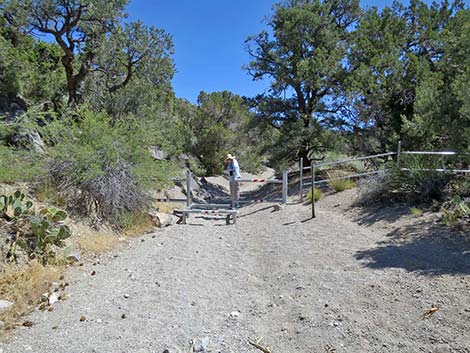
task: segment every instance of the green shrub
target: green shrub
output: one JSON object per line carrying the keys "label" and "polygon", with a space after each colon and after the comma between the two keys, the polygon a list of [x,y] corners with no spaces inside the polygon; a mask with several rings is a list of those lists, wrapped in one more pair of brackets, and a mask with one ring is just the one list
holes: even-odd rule
{"label": "green shrub", "polygon": [[444,213],[443,219],[445,223],[449,225],[457,222],[460,220],[465,220],[470,223],[470,203],[463,200],[458,196],[454,196],[451,200],[445,203],[442,208],[442,212]]}
{"label": "green shrub", "polygon": [[418,155],[404,155],[401,159],[400,167],[405,170],[392,169],[391,171],[388,183],[390,188],[395,191],[400,198],[406,201],[415,202],[429,202],[433,200],[442,200],[445,194],[445,190],[446,186],[451,179],[450,175],[439,172],[432,171],[432,169],[436,169],[441,167],[443,162],[440,158],[429,158],[436,156]]}
{"label": "green shrub", "polygon": [[451,175],[433,171],[441,166],[439,159],[432,159],[428,156],[410,155],[404,155],[398,169],[395,163],[391,164],[390,167],[385,174],[381,174],[361,180],[359,187],[361,198],[360,202],[364,203],[388,201],[397,202],[428,203],[434,200],[440,201],[446,196],[448,183],[452,179]]}
{"label": "green shrub", "polygon": [[423,215],[423,210],[420,209],[415,207],[411,207],[410,210],[411,214],[415,217],[419,217]]}
{"label": "green shrub", "polygon": [[149,204],[149,199],[144,191],[148,188],[158,189],[170,184],[172,176],[176,174],[176,168],[167,161],[155,161],[146,148],[151,142],[144,123],[130,117],[126,120],[115,122],[105,113],[95,113],[82,109],[68,119],[49,124],[43,135],[55,143],[50,150],[51,161],[48,166],[49,177],[56,189],[65,190],[67,197],[79,213],[95,216],[105,221],[114,222],[121,213],[132,213],[146,209]]}
{"label": "green shrub", "polygon": [[[320,189],[316,188],[314,190],[314,198],[315,202],[320,200],[322,198],[323,194],[323,193]],[[312,191],[311,189],[307,195],[307,200],[310,202],[312,202]]]}
{"label": "green shrub", "polygon": [[0,183],[12,183],[20,181],[29,181],[40,175],[44,174],[44,156],[28,151],[0,145]]}

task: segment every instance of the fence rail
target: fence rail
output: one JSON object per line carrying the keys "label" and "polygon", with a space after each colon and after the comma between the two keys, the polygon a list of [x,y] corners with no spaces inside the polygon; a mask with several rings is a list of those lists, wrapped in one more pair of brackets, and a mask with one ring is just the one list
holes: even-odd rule
{"label": "fence rail", "polygon": [[469,155],[470,153],[463,152],[445,151],[403,151],[400,153],[404,154],[417,155]]}
{"label": "fence rail", "polygon": [[[380,174],[382,174],[386,173],[386,170],[382,169],[380,170],[373,171],[371,172],[354,174],[350,175],[335,177],[324,179],[317,181],[315,181],[315,184],[318,184],[327,183],[332,180],[337,180],[355,178],[365,176]],[[304,182],[305,187],[306,186],[310,186],[312,182]]]}
{"label": "fence rail", "polygon": [[464,170],[456,169],[448,169],[444,168],[434,169],[426,169],[418,168],[414,169],[406,168],[400,168],[400,170],[405,171],[429,171],[438,172],[457,173],[455,174],[462,173],[470,173],[470,170],[468,170],[462,169]]}
{"label": "fence rail", "polygon": [[[447,156],[470,155],[470,152],[442,151],[402,151],[401,140],[398,144],[397,152],[389,152],[366,156],[315,164],[313,163],[309,166],[304,166],[303,158],[301,158],[299,167],[300,171],[300,185],[299,189],[301,203],[303,200],[303,190],[305,185],[311,187],[312,197],[312,218],[315,218],[315,208],[314,193],[315,185],[323,184],[333,180],[347,179],[386,173],[387,169],[382,169],[364,173],[359,173],[329,178],[316,181],[315,178],[315,170],[321,167],[344,164],[355,161],[392,156],[396,156],[396,164],[400,171],[423,171],[447,173],[453,173],[457,174],[462,173],[470,173],[470,169],[450,169],[446,168],[430,169],[424,168],[418,169],[404,168],[400,168],[400,157],[403,155],[438,155]],[[305,183],[303,175],[304,170],[311,170],[311,181]]]}

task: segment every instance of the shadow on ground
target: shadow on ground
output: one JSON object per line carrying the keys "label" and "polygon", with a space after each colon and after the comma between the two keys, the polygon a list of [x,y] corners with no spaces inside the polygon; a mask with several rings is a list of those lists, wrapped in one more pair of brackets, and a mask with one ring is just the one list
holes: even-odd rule
{"label": "shadow on ground", "polygon": [[[403,216],[410,215],[410,207],[405,205],[390,205],[382,206],[373,205],[369,206],[358,206],[361,210],[359,214],[354,218],[356,222],[361,225],[369,226],[381,221],[389,223],[395,222],[401,219]],[[356,207],[356,204],[351,207]]]}
{"label": "shadow on ground", "polygon": [[[470,235],[467,231],[451,229],[433,221],[421,221],[396,228],[386,235],[388,239],[378,243],[375,248],[357,252],[354,257],[363,262],[364,266],[376,269],[393,268],[400,268],[423,275],[440,275],[444,274],[461,275],[470,275]],[[382,219],[383,214],[376,216]],[[370,221],[371,217],[366,219]]]}

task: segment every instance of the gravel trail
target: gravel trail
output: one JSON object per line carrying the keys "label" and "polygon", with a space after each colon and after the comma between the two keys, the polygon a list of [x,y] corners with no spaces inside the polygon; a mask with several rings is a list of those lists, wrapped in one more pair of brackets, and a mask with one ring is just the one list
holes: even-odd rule
{"label": "gravel trail", "polygon": [[[263,338],[260,345],[268,346],[273,353],[378,352],[470,352],[470,260],[468,252],[433,242],[419,247],[412,241],[400,242],[390,237],[390,230],[361,225],[336,206],[325,203],[319,207],[317,219],[307,221],[310,209],[301,205],[290,205],[275,213],[266,204],[244,208],[236,226],[225,226],[225,221],[191,217],[188,225],[176,225],[131,241],[119,249],[100,257],[98,261],[68,270],[66,280],[71,284],[66,288],[67,300],[56,303],[52,312],[34,312],[28,319],[35,323],[32,328],[18,328],[0,347],[2,353],[92,353],[113,353],[190,352],[190,339],[202,345],[206,352],[262,352],[248,344],[247,339]],[[440,307],[430,318],[424,320],[419,317],[433,306]],[[82,314],[87,320],[80,321]]]}

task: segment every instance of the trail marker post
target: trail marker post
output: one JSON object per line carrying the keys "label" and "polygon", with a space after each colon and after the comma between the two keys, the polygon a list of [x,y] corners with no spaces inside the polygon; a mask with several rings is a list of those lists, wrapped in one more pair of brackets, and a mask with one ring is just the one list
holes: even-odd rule
{"label": "trail marker post", "polygon": [[303,157],[301,157],[299,162],[300,164],[300,185],[299,189],[300,197],[300,202],[303,202],[303,169],[304,171],[303,162]]}
{"label": "trail marker post", "polygon": [[315,164],[311,163],[311,204],[312,218],[315,218],[315,170],[314,165]]}
{"label": "trail marker post", "polygon": [[191,195],[192,191],[191,193],[191,173],[188,169],[186,172],[186,188],[187,198],[186,202],[188,207],[190,206],[192,202]]}
{"label": "trail marker post", "polygon": [[397,155],[397,169],[400,169],[400,160],[402,149],[402,144],[401,139],[399,142],[398,140]]}
{"label": "trail marker post", "polygon": [[287,204],[288,200],[288,172],[286,169],[284,172],[283,170],[282,188],[282,200],[283,204]]}

